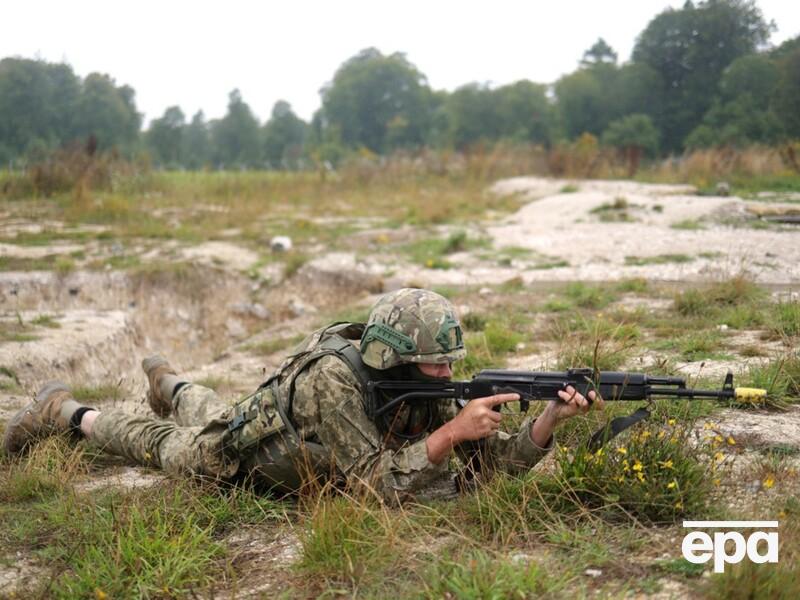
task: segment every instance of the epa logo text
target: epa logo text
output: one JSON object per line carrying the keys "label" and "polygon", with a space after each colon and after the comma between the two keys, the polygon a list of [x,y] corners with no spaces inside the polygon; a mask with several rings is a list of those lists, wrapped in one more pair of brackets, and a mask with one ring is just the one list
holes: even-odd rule
{"label": "epa logo text", "polygon": [[703,528],[726,529],[757,529],[746,536],[736,531],[715,531],[713,537],[704,531],[693,531],[685,536],[682,543],[682,552],[685,559],[693,564],[703,564],[714,558],[714,573],[723,573],[726,564],[739,564],[746,556],[752,563],[778,563],[778,531],[767,532],[763,529],[777,529],[778,521],[684,521],[683,527],[697,529]]}

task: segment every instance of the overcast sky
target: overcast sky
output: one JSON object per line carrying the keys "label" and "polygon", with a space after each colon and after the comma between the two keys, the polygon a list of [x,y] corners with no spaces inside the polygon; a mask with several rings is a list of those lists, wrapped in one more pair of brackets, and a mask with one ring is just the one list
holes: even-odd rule
{"label": "overcast sky", "polygon": [[[171,105],[180,105],[188,117],[201,108],[209,119],[224,115],[229,91],[237,87],[261,121],[267,118],[276,99],[286,99],[300,116],[308,120],[320,104],[319,88],[331,79],[339,64],[362,49],[373,46],[385,53],[400,51],[426,75],[432,88],[450,90],[473,81],[503,85],[523,78],[546,84],[575,69],[582,52],[601,36],[619,53],[620,60],[628,61],[636,37],[653,17],[668,6],[680,7],[685,0],[495,0],[479,2],[468,0],[397,0],[390,2],[360,0],[228,1],[139,0],[135,2],[72,0],[24,0],[7,2],[3,8],[4,25],[0,40],[0,57],[18,56],[68,62],[81,77],[93,71],[105,72],[136,90],[137,106],[149,122]],[[759,0],[764,15],[779,27],[771,38],[774,45],[800,34],[800,0]]]}

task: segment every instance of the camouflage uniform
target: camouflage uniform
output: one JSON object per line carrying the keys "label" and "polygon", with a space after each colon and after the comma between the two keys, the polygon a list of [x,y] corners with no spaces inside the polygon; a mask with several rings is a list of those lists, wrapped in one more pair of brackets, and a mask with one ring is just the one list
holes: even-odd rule
{"label": "camouflage uniform", "polygon": [[[363,326],[346,324],[315,331],[291,353],[267,384],[233,408],[205,387],[189,384],[180,389],[173,400],[175,422],[129,415],[116,410],[101,413],[94,423],[92,439],[108,451],[171,471],[227,478],[239,473],[261,479],[283,491],[296,490],[312,477],[332,478],[347,483],[365,482],[389,501],[407,498],[448,473],[448,460],[437,465],[428,461],[425,431],[418,440],[405,442],[381,431],[365,411],[363,380],[341,352],[324,351],[325,344],[332,341],[344,348],[363,331]],[[536,464],[552,448],[552,438],[545,449],[537,447],[530,438],[531,419],[526,419],[515,435],[500,432],[486,440],[484,448],[493,465],[510,472],[524,471]],[[436,323],[440,342],[445,338],[462,349],[447,353],[419,353],[430,341],[431,332],[424,327],[408,329],[413,345],[401,335],[398,344],[409,344],[402,362],[437,362],[464,356],[458,324],[453,315],[424,315],[429,323]],[[393,326],[399,316],[396,310],[382,311],[380,307],[374,310],[361,341],[365,363],[387,368],[399,363],[381,342],[370,342],[370,324]],[[427,434],[454,417],[459,409],[453,400],[438,402]],[[400,301],[419,307],[418,289],[400,291]],[[391,330],[377,329],[378,338],[394,343]]]}

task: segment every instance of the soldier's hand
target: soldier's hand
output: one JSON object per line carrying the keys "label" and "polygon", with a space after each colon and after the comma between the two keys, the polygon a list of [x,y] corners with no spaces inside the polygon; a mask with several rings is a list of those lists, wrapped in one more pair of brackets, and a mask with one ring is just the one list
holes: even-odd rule
{"label": "soldier's hand", "polygon": [[502,417],[501,413],[493,409],[503,403],[520,400],[519,394],[514,393],[505,393],[472,400],[458,414],[451,422],[454,430],[454,436],[458,442],[479,440],[491,436],[499,430]]}
{"label": "soldier's hand", "polygon": [[560,401],[553,400],[548,405],[547,410],[557,423],[558,422],[580,414],[585,414],[593,408],[597,410],[604,410],[604,400],[593,390],[589,391],[587,399],[572,386],[567,386],[566,389],[558,392]]}

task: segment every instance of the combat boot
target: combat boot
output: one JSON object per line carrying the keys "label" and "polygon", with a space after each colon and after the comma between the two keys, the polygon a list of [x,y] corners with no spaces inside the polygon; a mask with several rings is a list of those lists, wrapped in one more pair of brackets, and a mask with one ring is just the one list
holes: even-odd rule
{"label": "combat boot", "polygon": [[159,355],[154,355],[143,359],[142,368],[149,379],[148,401],[151,408],[155,414],[162,418],[168,418],[173,409],[172,403],[173,393],[177,384],[182,383],[166,359]]}
{"label": "combat boot", "polygon": [[51,381],[44,385],[39,391],[34,400],[18,411],[7,424],[4,439],[4,449],[7,454],[15,454],[21,452],[29,445],[45,437],[70,432],[70,421],[73,415],[82,405],[73,399],[70,391],[64,383],[57,381]]}

